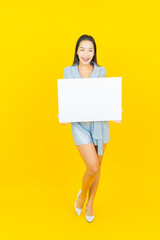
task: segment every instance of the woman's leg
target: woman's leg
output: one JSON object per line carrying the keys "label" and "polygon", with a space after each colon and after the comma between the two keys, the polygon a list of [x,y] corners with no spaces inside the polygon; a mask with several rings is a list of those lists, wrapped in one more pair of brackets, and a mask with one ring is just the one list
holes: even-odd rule
{"label": "woman's leg", "polygon": [[[99,170],[94,181],[90,187],[89,190],[89,195],[88,200],[86,206],[87,204],[87,215],[92,216],[93,214],[93,203],[95,196],[95,195],[97,191],[98,186],[100,177],[100,172],[102,160],[103,156],[100,156],[98,155],[99,162],[100,166]],[[106,143],[104,144],[103,145],[103,155],[104,153],[105,148],[107,144],[108,143]],[[95,146],[96,150],[97,152],[97,146]]]}
{"label": "woman's leg", "polygon": [[100,167],[98,156],[95,147],[93,143],[88,143],[90,144],[76,145],[85,164],[87,169],[86,170],[83,177],[82,182],[82,191],[80,195],[76,204],[76,205],[78,208],[82,208],[86,199],[87,195],[87,193],[90,187],[95,179],[97,174],[99,170],[99,165]]}

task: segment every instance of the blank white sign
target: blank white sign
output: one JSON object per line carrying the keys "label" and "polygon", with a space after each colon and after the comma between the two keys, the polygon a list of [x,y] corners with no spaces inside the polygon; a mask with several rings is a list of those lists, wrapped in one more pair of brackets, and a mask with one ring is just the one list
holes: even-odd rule
{"label": "blank white sign", "polygon": [[112,77],[110,78],[94,78],[58,79],[58,98],[59,118],[59,122],[80,122],[99,121],[122,120],[122,77]]}

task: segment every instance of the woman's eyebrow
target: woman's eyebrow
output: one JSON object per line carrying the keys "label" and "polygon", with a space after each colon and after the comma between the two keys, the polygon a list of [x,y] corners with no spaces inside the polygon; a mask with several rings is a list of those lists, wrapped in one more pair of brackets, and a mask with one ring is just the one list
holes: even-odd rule
{"label": "woman's eyebrow", "polygon": [[[84,48],[85,49],[84,47],[80,47],[80,48]],[[92,48],[87,48],[90,49],[94,49]]]}

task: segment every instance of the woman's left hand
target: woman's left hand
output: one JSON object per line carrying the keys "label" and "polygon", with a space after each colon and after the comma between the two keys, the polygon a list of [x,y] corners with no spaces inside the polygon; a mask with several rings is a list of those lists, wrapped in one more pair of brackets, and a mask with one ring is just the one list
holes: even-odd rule
{"label": "woman's left hand", "polygon": [[[121,123],[121,120],[113,120],[113,122],[120,123]],[[123,113],[123,110],[122,111]]]}

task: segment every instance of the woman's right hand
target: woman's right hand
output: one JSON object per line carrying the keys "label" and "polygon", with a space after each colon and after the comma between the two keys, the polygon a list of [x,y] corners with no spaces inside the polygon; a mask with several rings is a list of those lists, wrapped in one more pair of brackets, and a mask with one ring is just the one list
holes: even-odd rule
{"label": "woman's right hand", "polygon": [[[66,125],[68,123],[66,122],[62,123],[60,124]],[[57,115],[58,117],[59,119],[59,114]]]}

